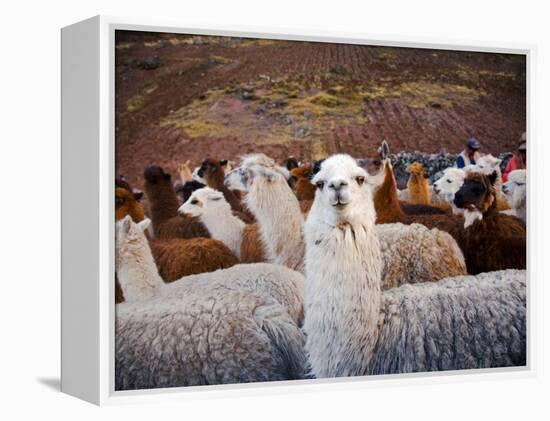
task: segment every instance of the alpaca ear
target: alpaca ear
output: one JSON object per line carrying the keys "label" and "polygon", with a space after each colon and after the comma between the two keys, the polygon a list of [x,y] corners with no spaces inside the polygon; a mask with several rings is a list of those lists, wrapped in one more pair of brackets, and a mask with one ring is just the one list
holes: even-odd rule
{"label": "alpaca ear", "polygon": [[387,158],[389,154],[389,146],[386,140],[383,140],[383,141],[379,149],[378,150],[380,156],[383,160],[387,159]]}
{"label": "alpaca ear", "polygon": [[119,222],[120,232],[124,234],[128,234],[131,228],[133,222],[130,215],[127,215]]}
{"label": "alpaca ear", "polygon": [[495,185],[494,184],[496,180],[498,175],[496,171],[494,171],[488,176],[489,182],[490,180],[491,185]]}
{"label": "alpaca ear", "polygon": [[144,232],[145,232],[150,225],[151,221],[149,218],[145,218],[137,224],[140,229]]}

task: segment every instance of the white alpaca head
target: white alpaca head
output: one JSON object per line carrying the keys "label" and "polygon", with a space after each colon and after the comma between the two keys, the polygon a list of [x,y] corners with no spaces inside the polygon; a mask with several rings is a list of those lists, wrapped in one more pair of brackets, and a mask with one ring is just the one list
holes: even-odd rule
{"label": "white alpaca head", "polygon": [[463,170],[455,167],[451,167],[444,170],[443,176],[434,183],[433,188],[433,192],[445,199],[447,202],[452,203],[455,194],[461,187],[463,185],[466,174]]}
{"label": "white alpaca head", "polygon": [[469,170],[481,173],[485,175],[489,175],[496,171],[497,171],[497,174],[500,174],[500,166],[501,160],[497,158],[490,154],[488,154],[479,158],[475,165],[470,166]]}
{"label": "white alpaca head", "polygon": [[151,220],[147,218],[137,223],[133,222],[132,218],[128,215],[116,223],[115,234],[115,240],[116,260],[118,261],[120,254],[129,246],[134,245],[138,245],[142,240],[146,240],[145,233],[151,222]]}
{"label": "white alpaca head", "polygon": [[308,216],[308,224],[317,223],[333,226],[347,223],[352,224],[367,221],[374,224],[375,214],[370,189],[364,187],[367,176],[366,171],[360,167],[350,155],[338,154],[330,157],[323,162],[319,171],[313,178],[311,182],[317,186],[314,202]]}
{"label": "white alpaca head", "polygon": [[519,208],[524,206],[526,200],[527,176],[525,169],[520,169],[509,172],[506,183],[503,186],[503,191],[510,206],[515,209]]}
{"label": "white alpaca head", "polygon": [[178,213],[194,217],[199,217],[206,214],[216,214],[220,215],[231,212],[231,205],[225,200],[223,193],[209,187],[205,187],[194,191],[187,201],[178,209]]}
{"label": "white alpaca head", "polygon": [[290,174],[287,169],[276,164],[275,160],[262,153],[255,154],[243,155],[241,158],[240,166],[226,173],[224,183],[230,190],[237,190],[245,192],[247,191],[251,180],[249,177],[251,175],[250,170],[255,167],[261,167],[275,171],[282,175],[286,181],[290,178]]}

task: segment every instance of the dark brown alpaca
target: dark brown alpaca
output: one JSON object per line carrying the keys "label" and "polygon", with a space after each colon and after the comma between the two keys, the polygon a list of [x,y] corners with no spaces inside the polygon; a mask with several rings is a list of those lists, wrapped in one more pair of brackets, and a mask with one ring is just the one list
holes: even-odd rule
{"label": "dark brown alpaca", "polygon": [[144,184],[145,192],[149,201],[152,224],[156,239],[187,238],[205,237],[209,238],[210,234],[204,225],[196,218],[185,217],[178,214],[179,203],[174,189],[171,180],[170,174],[164,172],[162,168],[157,166],[147,167],[144,173],[145,185]]}
{"label": "dark brown alpaca", "polygon": [[526,269],[526,229],[522,221],[518,218],[500,213],[498,209],[494,184],[497,176],[496,172],[489,176],[475,173],[469,174],[460,190],[455,195],[454,203],[458,207],[464,209],[468,220],[468,213],[473,212],[477,215],[471,224],[463,230],[462,241],[468,272],[474,274],[505,269]]}
{"label": "dark brown alpaca", "polygon": [[208,238],[194,238],[192,239],[182,239],[150,240],[149,242],[153,256],[161,277],[167,283],[175,281],[185,276],[207,272],[211,272],[220,269],[228,268],[239,263],[237,258],[223,242]]}
{"label": "dark brown alpaca", "polygon": [[228,164],[226,160],[219,161],[209,158],[203,161],[198,171],[198,175],[204,179],[209,187],[222,192],[222,193],[234,212],[234,214],[246,223],[250,223],[254,222],[254,217],[242,203],[235,193],[226,187],[224,183],[225,172],[224,167]]}

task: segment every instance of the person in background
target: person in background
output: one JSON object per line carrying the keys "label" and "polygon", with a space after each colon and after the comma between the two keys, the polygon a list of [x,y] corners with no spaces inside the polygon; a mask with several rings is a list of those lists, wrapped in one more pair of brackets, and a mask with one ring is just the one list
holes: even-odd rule
{"label": "person in background", "polygon": [[478,151],[480,149],[480,145],[478,141],[473,136],[466,141],[466,148],[457,156],[456,161],[456,168],[463,168],[468,165],[475,165],[477,160],[481,157]]}
{"label": "person in background", "polygon": [[507,181],[508,174],[512,171],[518,169],[526,169],[527,162],[526,151],[526,135],[527,134],[523,133],[519,143],[517,151],[514,155],[508,162],[503,172],[502,177],[503,182]]}

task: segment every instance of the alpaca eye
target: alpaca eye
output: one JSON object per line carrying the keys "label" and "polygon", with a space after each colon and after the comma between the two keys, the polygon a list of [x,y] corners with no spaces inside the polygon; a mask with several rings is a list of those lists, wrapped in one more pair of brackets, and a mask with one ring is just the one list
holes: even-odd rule
{"label": "alpaca eye", "polygon": [[123,198],[117,197],[115,201],[116,207],[120,207],[124,205],[125,201],[125,199]]}
{"label": "alpaca eye", "polygon": [[356,176],[356,180],[359,185],[362,185],[364,183],[365,179],[366,178],[362,176],[358,176],[357,178]]}
{"label": "alpaca eye", "polygon": [[324,186],[324,182],[322,181],[318,181],[316,184],[317,188],[320,188],[318,189],[322,190]]}
{"label": "alpaca eye", "polygon": [[373,164],[376,166],[380,166],[381,162],[380,160],[376,160],[372,162],[374,163]]}
{"label": "alpaca eye", "polygon": [[200,202],[196,199],[195,199],[190,202],[190,203],[194,205],[196,205]]}
{"label": "alpaca eye", "polygon": [[447,183],[451,183],[451,180],[447,180]]}

